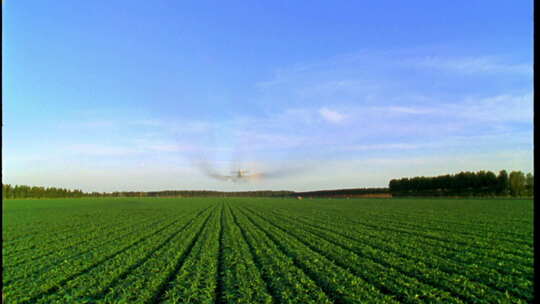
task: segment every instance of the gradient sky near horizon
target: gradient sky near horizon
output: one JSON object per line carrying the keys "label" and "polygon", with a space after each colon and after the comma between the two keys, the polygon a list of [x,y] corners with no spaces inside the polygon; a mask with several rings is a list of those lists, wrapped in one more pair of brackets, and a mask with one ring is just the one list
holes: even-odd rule
{"label": "gradient sky near horizon", "polygon": [[[4,183],[66,187],[94,191],[189,189],[236,190],[270,189],[303,190],[387,186],[390,178],[484,170],[533,170],[533,1],[313,1],[307,2],[275,1],[8,1],[3,1],[3,89],[2,170]],[[193,164],[203,159],[224,174],[237,167],[254,171],[288,170],[295,173],[281,178],[236,184],[210,179]]]}

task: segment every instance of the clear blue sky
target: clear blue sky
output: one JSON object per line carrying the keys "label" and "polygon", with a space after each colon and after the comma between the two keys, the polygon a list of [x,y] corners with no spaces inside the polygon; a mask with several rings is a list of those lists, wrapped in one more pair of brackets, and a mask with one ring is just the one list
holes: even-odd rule
{"label": "clear blue sky", "polygon": [[[533,170],[533,104],[532,1],[230,1],[25,1],[5,0],[3,4],[3,183],[69,187],[92,191],[186,189],[244,190],[255,189],[279,189],[300,190],[384,186],[394,177],[456,173],[462,170]],[[297,174],[248,184],[231,184],[208,178],[192,164],[204,158],[225,175],[234,165],[254,171],[293,170]]]}

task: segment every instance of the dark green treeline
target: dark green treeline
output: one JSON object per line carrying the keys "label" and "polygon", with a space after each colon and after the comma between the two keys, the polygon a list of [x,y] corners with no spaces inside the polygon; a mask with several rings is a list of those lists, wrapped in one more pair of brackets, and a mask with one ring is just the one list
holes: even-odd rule
{"label": "dark green treeline", "polygon": [[148,192],[125,191],[121,192],[93,192],[89,193],[78,190],[72,190],[50,187],[43,187],[20,185],[13,186],[9,184],[2,184],[2,197],[5,199],[30,198],[66,198],[89,197],[221,197],[285,197],[290,196],[295,192],[289,191],[272,191],[268,190],[258,191],[229,192],[198,190],[171,190]]}
{"label": "dark green treeline", "polygon": [[84,193],[80,190],[72,190],[60,188],[50,187],[29,186],[23,185],[17,185],[13,186],[9,184],[2,184],[2,198],[60,198],[64,197],[68,198],[74,198],[79,197],[88,196],[88,194]]}
{"label": "dark green treeline", "polygon": [[525,174],[520,171],[512,171],[509,175],[505,170],[501,170],[497,175],[490,171],[466,172],[450,175],[442,175],[434,177],[419,177],[392,179],[389,183],[389,188],[392,196],[508,196],[521,197],[534,195],[534,178],[531,173]]}

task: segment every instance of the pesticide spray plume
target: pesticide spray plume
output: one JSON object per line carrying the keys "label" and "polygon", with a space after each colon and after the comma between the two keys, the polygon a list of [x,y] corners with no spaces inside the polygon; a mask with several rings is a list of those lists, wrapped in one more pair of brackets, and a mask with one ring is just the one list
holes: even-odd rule
{"label": "pesticide spray plume", "polygon": [[[192,154],[190,158],[192,166],[208,177],[217,180],[227,182],[240,183],[261,182],[267,180],[275,180],[293,176],[307,169],[305,166],[295,165],[287,165],[285,161],[272,161],[266,162],[256,161],[249,157],[248,145],[237,145],[229,149],[224,148],[210,147],[197,149],[197,152]],[[217,160],[208,156],[210,154],[220,154],[221,158]],[[226,170],[226,168],[228,164],[229,170]]]}
{"label": "pesticide spray plume", "polygon": [[195,162],[195,165],[202,173],[211,178],[222,181],[227,181],[236,183],[243,182],[258,182],[270,179],[278,179],[288,177],[298,173],[301,171],[300,167],[290,168],[281,167],[278,169],[268,169],[264,170],[252,163],[238,163],[241,165],[235,165],[236,170],[232,170],[227,174],[223,174],[213,166],[211,164],[207,159],[200,159]]}

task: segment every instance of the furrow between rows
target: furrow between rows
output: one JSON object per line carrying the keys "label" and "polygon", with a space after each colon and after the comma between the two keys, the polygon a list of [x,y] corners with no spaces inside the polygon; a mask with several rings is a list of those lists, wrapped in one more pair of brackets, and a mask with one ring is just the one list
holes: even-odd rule
{"label": "furrow between rows", "polygon": [[[526,266],[530,266],[532,262],[532,250],[526,251],[517,251],[514,249],[509,249],[501,245],[493,246],[497,244],[487,244],[485,239],[470,240],[457,237],[450,234],[440,235],[424,231],[411,230],[401,227],[394,227],[379,223],[362,222],[345,217],[337,219],[329,219],[330,222],[338,221],[342,225],[350,227],[355,230],[357,225],[367,228],[378,233],[382,231],[386,231],[390,234],[398,233],[412,236],[420,240],[433,240],[450,244],[455,244],[480,252],[485,252],[494,258],[501,259],[499,255],[503,254],[508,257],[510,262]],[[496,250],[496,252],[491,252],[491,250]],[[347,224],[348,222],[352,224]]]}
{"label": "furrow between rows", "polygon": [[159,285],[154,289],[152,296],[147,299],[140,299],[139,301],[143,303],[161,303],[167,296],[166,292],[167,292],[173,283],[175,279],[179,274],[180,270],[185,264],[186,260],[188,259],[191,254],[193,249],[197,243],[201,241],[201,236],[206,227],[208,222],[212,216],[216,211],[214,210],[211,215],[207,218],[201,227],[187,245],[187,247],[175,258],[175,262],[172,267],[168,267],[166,273],[166,277],[160,281]]}
{"label": "furrow between rows", "polygon": [[[158,234],[162,231],[175,224],[178,220],[174,220],[165,224],[153,231],[125,239],[118,242],[102,248],[97,252],[92,255],[85,258],[66,260],[66,265],[61,267],[57,267],[50,270],[46,273],[46,277],[39,281],[32,281],[32,286],[27,287],[12,285],[10,291],[6,290],[5,291],[6,296],[12,296],[11,291],[21,293],[19,296],[24,300],[20,303],[31,303],[36,301],[43,297],[50,295],[58,291],[68,282],[88,272],[120,254],[136,246],[147,238]],[[55,278],[52,280],[49,278]]]}
{"label": "furrow between rows", "polygon": [[386,294],[382,291],[358,277],[353,275],[345,269],[337,265],[332,261],[312,250],[304,244],[288,234],[273,228],[269,225],[262,227],[260,222],[255,220],[241,211],[248,220],[274,242],[281,251],[292,258],[295,264],[303,270],[313,280],[333,299],[335,303],[391,303],[398,302],[390,295]]}
{"label": "furrow between rows", "polygon": [[106,291],[111,289],[157,253],[161,249],[170,244],[171,241],[179,236],[196,221],[202,218],[204,213],[209,209],[205,209],[192,216],[184,217],[174,225],[159,233],[147,238],[137,246],[111,259],[87,273],[67,283],[65,288],[54,294],[41,300],[42,303],[62,302],[67,300],[71,302],[88,301],[95,301],[100,298]]}
{"label": "furrow between rows", "polygon": [[[502,283],[488,274],[481,277],[472,271],[464,273],[458,265],[454,267],[445,260],[433,258],[429,252],[423,253],[417,250],[413,251],[409,251],[405,250],[404,246],[391,246],[396,242],[380,241],[376,245],[372,239],[368,242],[360,242],[347,236],[345,240],[341,241],[340,234],[329,231],[324,228],[313,229],[307,225],[303,225],[304,229],[328,241],[370,258],[384,266],[399,269],[403,272],[420,280],[425,283],[450,292],[459,297],[465,297],[458,291],[462,290],[467,294],[464,300],[469,301],[481,301],[485,298],[494,297],[493,300],[501,298],[507,298],[508,293],[518,297],[528,299],[532,296],[529,292],[532,282],[525,281],[521,284],[527,284],[518,288],[514,286],[507,286],[504,288],[496,283]],[[434,280],[429,276],[425,276],[431,271],[435,271],[441,280]],[[300,225],[298,221],[291,222],[287,229],[294,229],[294,225]],[[463,282],[458,285],[452,282]]]}
{"label": "furrow between rows", "polygon": [[[244,218],[237,216],[238,210],[235,208],[230,210],[235,224],[239,229],[244,239],[248,245],[261,274],[268,287],[268,289],[277,303],[329,304],[333,302],[320,286],[319,286],[300,268],[295,265],[294,260],[286,255],[276,246],[274,242]],[[305,290],[311,291],[307,294]]]}
{"label": "furrow between rows", "polygon": [[[485,267],[488,271],[492,269],[504,275],[510,275],[519,278],[524,278],[532,279],[533,274],[532,263],[527,267],[520,264],[516,264],[514,260],[500,257],[494,258],[486,250],[480,251],[469,248],[449,242],[444,242],[440,240],[430,239],[411,237],[399,237],[394,234],[382,230],[378,231],[372,230],[358,230],[357,228],[344,225],[337,225],[332,221],[326,221],[316,218],[307,218],[303,216],[294,216],[274,211],[272,213],[282,217],[288,218],[294,221],[301,221],[306,224],[312,225],[326,229],[344,235],[358,241],[365,242],[370,240],[389,239],[393,239],[395,243],[406,248],[411,247],[414,243],[414,249],[419,250],[425,250],[436,256],[466,265],[473,264],[480,268]],[[504,265],[512,265],[511,269]]]}

